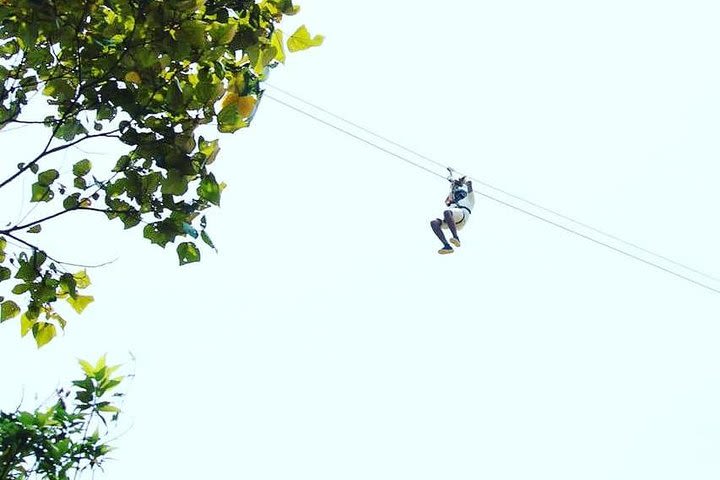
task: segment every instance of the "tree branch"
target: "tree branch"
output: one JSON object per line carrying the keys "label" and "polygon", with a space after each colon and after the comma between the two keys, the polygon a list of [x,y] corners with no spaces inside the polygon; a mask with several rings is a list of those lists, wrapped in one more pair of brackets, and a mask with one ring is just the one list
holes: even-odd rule
{"label": "tree branch", "polygon": [[103,213],[113,213],[118,215],[131,213],[130,211],[126,210],[103,209],[91,207],[78,206],[72,208],[63,210],[34,221],[8,228],[0,231],[0,235],[4,234],[9,236],[13,232],[25,229],[59,217],[73,211],[89,211]]}
{"label": "tree branch", "polygon": [[19,242],[33,250],[33,251],[40,250],[38,247],[16,236],[11,233],[4,233],[4,234],[18,242]]}
{"label": "tree branch", "polygon": [[[35,245],[24,240],[16,235],[9,233],[4,233],[5,235],[35,251],[40,251],[44,252],[47,256],[47,258],[56,263],[62,265],[72,266],[82,268],[97,268],[105,266],[114,263],[118,258],[98,264],[83,264],[68,262],[60,260],[51,256],[46,252]],[[0,480],[2,480],[1,476]]]}
{"label": "tree branch", "polygon": [[0,189],[9,183],[36,164],[43,158],[56,152],[64,150],[80,143],[88,139],[103,137],[109,137],[120,138],[115,133],[119,132],[119,129],[115,129],[110,131],[97,134],[88,134],[77,140],[49,149],[48,149],[57,130],[56,128],[50,139],[41,153],[30,162],[22,167],[16,173],[12,175],[0,184]]}
{"label": "tree branch", "polygon": [[16,119],[11,121],[11,123],[28,124],[35,124],[44,125],[46,121],[42,120],[36,121],[20,120]]}

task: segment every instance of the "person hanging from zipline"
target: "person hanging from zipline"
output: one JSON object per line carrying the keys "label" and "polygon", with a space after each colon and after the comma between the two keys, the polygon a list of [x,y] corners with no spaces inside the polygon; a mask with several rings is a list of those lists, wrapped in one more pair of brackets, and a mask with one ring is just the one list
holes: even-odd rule
{"label": "person hanging from zipline", "polygon": [[[452,170],[450,170],[451,175],[448,179],[451,183],[451,188],[450,193],[444,202],[448,208],[443,212],[443,219],[438,218],[429,222],[434,233],[443,244],[443,248],[437,251],[440,254],[449,254],[455,252],[450,243],[456,247],[460,247],[461,243],[457,232],[462,229],[467,223],[474,206],[474,194],[471,181],[464,176],[456,180],[452,178]],[[448,241],[442,229],[448,229],[452,236]]]}

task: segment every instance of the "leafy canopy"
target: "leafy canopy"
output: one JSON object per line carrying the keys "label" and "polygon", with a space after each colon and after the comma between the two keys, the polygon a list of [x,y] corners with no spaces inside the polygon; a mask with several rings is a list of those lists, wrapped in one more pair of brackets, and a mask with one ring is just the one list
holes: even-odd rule
{"label": "leafy canopy", "polygon": [[113,402],[124,394],[113,392],[124,378],[113,375],[119,366],[108,366],[104,357],[94,365],[80,360],[84,373],[84,378],[73,382],[71,387],[58,390],[53,405],[48,408],[39,408],[33,411],[0,412],[0,480],[42,479],[57,480],[69,480],[81,472],[98,470],[111,450],[107,436],[109,426],[117,422],[120,410]]}
{"label": "leafy canopy", "polygon": [[[122,223],[125,229],[138,228],[146,239],[162,248],[175,243],[180,265],[201,260],[197,238],[214,250],[204,210],[220,204],[224,186],[210,170],[220,151],[218,139],[205,138],[197,132],[204,125],[214,125],[219,133],[231,133],[248,126],[262,97],[261,85],[270,69],[286,59],[282,31],[276,28],[285,15],[294,15],[300,9],[290,0],[0,0],[0,130],[12,124],[35,124],[45,126],[49,135],[38,154],[12,166],[5,177],[0,176],[0,191],[22,176],[35,175],[28,194],[31,202],[46,205],[50,214],[0,229],[0,282],[8,282],[6,293],[0,290],[1,322],[20,316],[22,334],[32,332],[39,347],[51,340],[66,323],[54,307],[61,298],[79,313],[94,299],[81,293],[89,284],[86,273],[66,271],[67,264],[48,254],[33,238],[42,238],[42,224],[79,211],[96,212]],[[64,169],[60,168],[57,152],[92,139],[121,142],[125,151],[113,165],[95,165],[90,158],[76,158]],[[287,49],[295,51],[322,44],[322,36],[311,37],[304,25],[288,38]],[[43,118],[29,118],[25,107],[36,92],[46,99],[51,113]],[[12,252],[12,243],[21,250]]]}

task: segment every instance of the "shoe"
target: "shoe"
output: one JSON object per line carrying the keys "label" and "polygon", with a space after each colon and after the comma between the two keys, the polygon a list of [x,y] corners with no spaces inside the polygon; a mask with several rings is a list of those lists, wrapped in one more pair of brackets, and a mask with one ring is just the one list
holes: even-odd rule
{"label": "shoe", "polygon": [[460,247],[461,245],[461,243],[459,239],[454,237],[449,240],[450,244],[451,243],[456,247]]}
{"label": "shoe", "polygon": [[438,249],[438,253],[441,254],[450,254],[454,252],[453,248],[449,246],[446,246],[439,250]]}

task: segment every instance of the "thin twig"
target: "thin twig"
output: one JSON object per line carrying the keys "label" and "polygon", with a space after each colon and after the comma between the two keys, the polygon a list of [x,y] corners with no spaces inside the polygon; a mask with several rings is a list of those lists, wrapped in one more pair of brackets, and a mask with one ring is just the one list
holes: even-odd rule
{"label": "thin twig", "polygon": [[47,258],[56,263],[62,265],[72,266],[82,268],[99,268],[113,263],[117,261],[119,257],[116,257],[115,259],[98,264],[85,264],[75,263],[63,261],[51,256],[32,243],[28,242],[14,234],[10,233],[5,233],[3,234],[23,244],[34,251],[43,251],[47,256]]}
{"label": "thin twig", "polygon": [[32,160],[32,161],[25,165],[14,174],[0,184],[0,188],[1,188],[13,181],[13,180],[36,164],[44,157],[71,147],[83,141],[94,138],[107,137],[121,138],[114,134],[120,131],[118,128],[110,131],[97,134],[88,134],[77,140],[49,149],[48,149],[54,137],[54,134],[47,143],[43,151]]}

